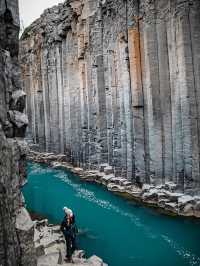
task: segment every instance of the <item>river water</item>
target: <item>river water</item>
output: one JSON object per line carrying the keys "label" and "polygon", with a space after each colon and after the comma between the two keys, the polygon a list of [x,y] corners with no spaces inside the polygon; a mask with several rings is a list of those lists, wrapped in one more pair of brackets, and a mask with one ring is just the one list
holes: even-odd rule
{"label": "river water", "polygon": [[43,165],[32,163],[28,163],[28,183],[23,189],[23,191],[28,209],[48,217],[49,221],[55,223],[60,223],[63,217],[62,206],[67,206],[73,209],[76,216],[76,220],[81,233],[78,238],[78,244],[80,249],[84,249],[88,256],[95,254],[100,257],[111,266],[192,266],[196,265],[200,266],[200,222],[194,220],[164,216],[151,209],[146,208],[123,199],[113,194],[102,187],[95,184],[84,183],[78,177],[67,171],[51,169]]}

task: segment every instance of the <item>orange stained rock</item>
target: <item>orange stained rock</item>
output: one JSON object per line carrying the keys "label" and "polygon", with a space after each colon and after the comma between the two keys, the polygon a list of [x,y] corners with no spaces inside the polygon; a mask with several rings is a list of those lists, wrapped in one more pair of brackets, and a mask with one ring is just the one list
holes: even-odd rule
{"label": "orange stained rock", "polygon": [[142,78],[141,59],[141,55],[140,38],[140,34],[138,30],[138,27],[132,27],[134,28],[129,28],[128,33],[129,56],[130,64],[131,85],[131,86],[133,98],[133,106],[137,106],[142,104],[142,96],[143,98],[142,91]]}

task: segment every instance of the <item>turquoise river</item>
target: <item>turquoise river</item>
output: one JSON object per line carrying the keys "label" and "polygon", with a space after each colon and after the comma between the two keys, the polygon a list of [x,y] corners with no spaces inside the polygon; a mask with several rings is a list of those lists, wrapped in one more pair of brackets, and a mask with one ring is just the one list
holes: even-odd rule
{"label": "turquoise river", "polygon": [[160,214],[153,210],[123,199],[113,194],[102,187],[95,184],[85,183],[76,176],[67,171],[51,169],[43,165],[28,163],[28,183],[23,189],[23,191],[28,209],[32,211],[48,217],[49,221],[53,223],[60,223],[63,217],[62,206],[67,206],[73,209],[76,216],[77,225],[82,233],[78,238],[78,246],[86,251],[87,256],[94,254],[98,255],[107,263],[112,266],[189,266],[200,265],[200,222],[196,220],[170,217]]}

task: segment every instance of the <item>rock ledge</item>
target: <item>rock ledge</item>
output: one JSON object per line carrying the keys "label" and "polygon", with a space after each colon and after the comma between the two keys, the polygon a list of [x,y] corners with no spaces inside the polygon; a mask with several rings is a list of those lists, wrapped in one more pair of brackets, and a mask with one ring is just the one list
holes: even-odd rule
{"label": "rock ledge", "polygon": [[35,221],[34,224],[35,232],[34,241],[36,250],[37,260],[37,266],[55,266],[60,265],[67,266],[71,265],[78,266],[107,266],[102,259],[94,255],[88,259],[85,258],[85,254],[83,250],[78,250],[74,252],[73,257],[73,263],[69,263],[65,262],[65,241],[63,236],[60,230],[60,226],[48,224],[48,220],[44,220],[40,221]]}

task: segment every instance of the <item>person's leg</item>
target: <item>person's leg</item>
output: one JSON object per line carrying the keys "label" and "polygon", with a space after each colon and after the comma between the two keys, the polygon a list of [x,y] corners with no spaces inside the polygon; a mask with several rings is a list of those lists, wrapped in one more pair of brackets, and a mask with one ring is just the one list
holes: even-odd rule
{"label": "person's leg", "polygon": [[66,237],[66,258],[68,258],[69,260],[70,256],[70,241],[68,237]]}
{"label": "person's leg", "polygon": [[73,253],[77,248],[76,243],[76,238],[74,236],[72,239],[72,255]]}
{"label": "person's leg", "polygon": [[66,240],[66,249],[67,253],[66,256],[69,262],[70,260],[71,262],[72,254],[72,242],[70,237],[67,237]]}

